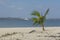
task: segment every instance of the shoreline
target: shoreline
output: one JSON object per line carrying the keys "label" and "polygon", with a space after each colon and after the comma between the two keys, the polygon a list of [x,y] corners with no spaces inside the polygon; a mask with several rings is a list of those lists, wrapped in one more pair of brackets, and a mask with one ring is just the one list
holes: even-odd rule
{"label": "shoreline", "polygon": [[[30,27],[31,26],[26,27],[22,26],[24,27],[0,27],[1,28],[40,28],[36,26],[32,26]],[[46,27],[60,27],[60,26],[43,26]],[[41,29],[41,26],[40,27]]]}

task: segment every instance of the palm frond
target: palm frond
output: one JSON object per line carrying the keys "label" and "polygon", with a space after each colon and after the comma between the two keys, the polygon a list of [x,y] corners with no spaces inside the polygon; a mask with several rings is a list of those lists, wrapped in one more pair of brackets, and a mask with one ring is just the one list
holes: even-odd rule
{"label": "palm frond", "polygon": [[44,16],[40,16],[39,23],[40,24],[44,23]]}
{"label": "palm frond", "polygon": [[49,10],[49,9],[50,8],[48,8],[45,13],[44,16],[45,18],[47,14],[48,14]]}
{"label": "palm frond", "polygon": [[33,25],[37,25],[37,21],[36,20],[33,24]]}
{"label": "palm frond", "polygon": [[32,18],[33,22],[34,21],[33,25],[37,24],[38,22],[37,18]]}
{"label": "palm frond", "polygon": [[37,11],[33,11],[32,15],[40,17],[40,13]]}

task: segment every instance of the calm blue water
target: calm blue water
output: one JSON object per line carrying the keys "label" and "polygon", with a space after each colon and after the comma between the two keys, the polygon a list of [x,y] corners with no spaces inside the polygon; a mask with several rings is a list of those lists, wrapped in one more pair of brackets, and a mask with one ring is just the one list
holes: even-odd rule
{"label": "calm blue water", "polygon": [[[8,27],[33,27],[33,22],[30,20],[26,21],[22,20],[0,20],[0,27],[5,27],[3,28]],[[45,25],[46,26],[60,26],[60,20],[46,20]],[[35,24],[35,26],[36,26],[36,25]]]}

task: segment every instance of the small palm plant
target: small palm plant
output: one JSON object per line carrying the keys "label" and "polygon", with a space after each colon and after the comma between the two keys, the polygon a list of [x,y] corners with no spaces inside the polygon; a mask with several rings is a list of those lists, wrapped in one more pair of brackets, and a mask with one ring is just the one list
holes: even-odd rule
{"label": "small palm plant", "polygon": [[49,10],[48,8],[43,16],[41,15],[40,14],[38,11],[33,11],[32,15],[35,16],[37,16],[32,18],[32,19],[34,23],[32,24],[34,25],[38,24],[38,25],[42,26],[42,30],[44,31],[45,29],[44,28],[44,24],[46,17],[47,13],[48,15]]}

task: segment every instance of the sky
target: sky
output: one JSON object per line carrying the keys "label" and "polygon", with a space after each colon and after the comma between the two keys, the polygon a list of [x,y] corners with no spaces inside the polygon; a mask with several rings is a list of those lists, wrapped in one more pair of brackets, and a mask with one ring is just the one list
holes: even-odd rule
{"label": "sky", "polygon": [[40,12],[42,16],[43,14],[44,16],[45,11],[49,8],[50,10],[47,16],[46,16],[48,19],[53,18],[60,18],[60,0],[0,0],[0,17],[12,17],[16,18],[14,17],[19,18],[31,18],[32,17],[31,14],[34,10],[36,10]]}

